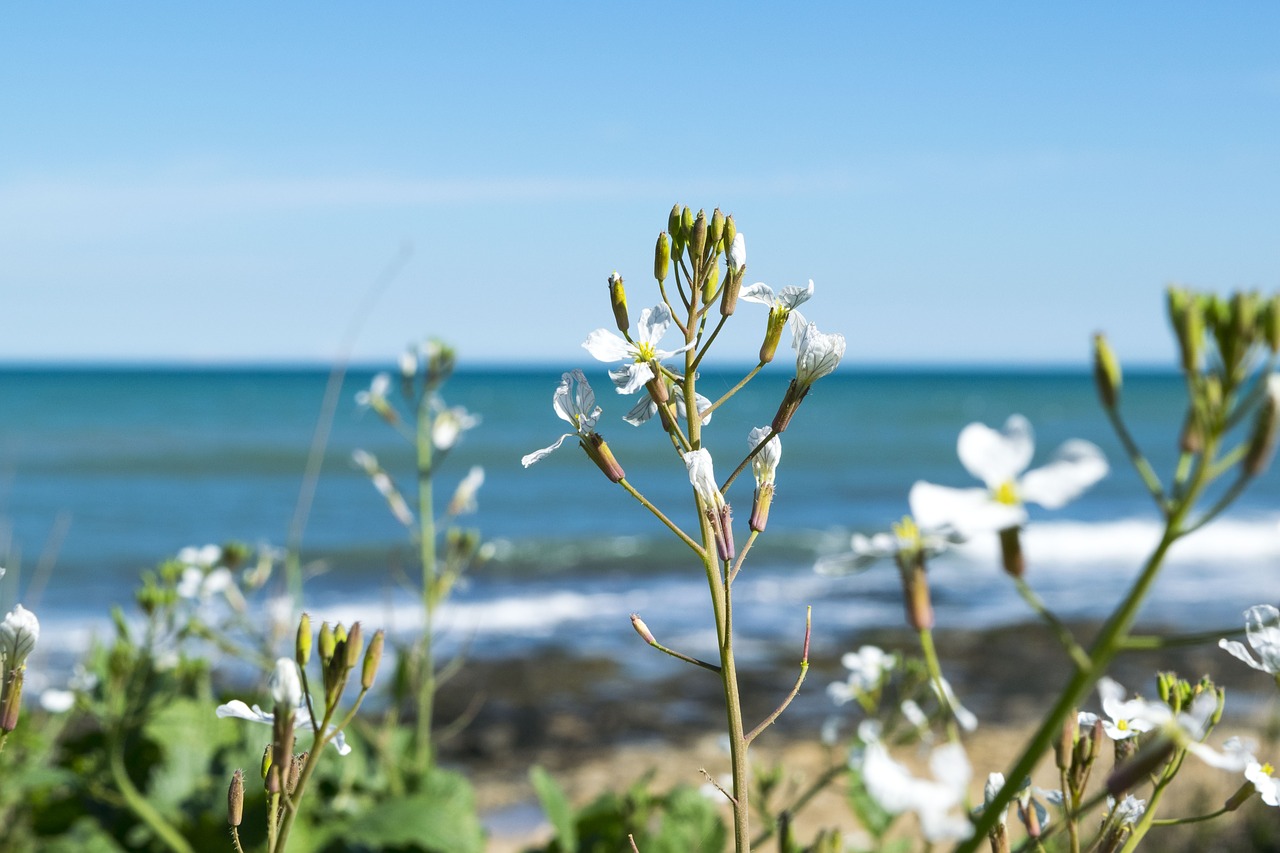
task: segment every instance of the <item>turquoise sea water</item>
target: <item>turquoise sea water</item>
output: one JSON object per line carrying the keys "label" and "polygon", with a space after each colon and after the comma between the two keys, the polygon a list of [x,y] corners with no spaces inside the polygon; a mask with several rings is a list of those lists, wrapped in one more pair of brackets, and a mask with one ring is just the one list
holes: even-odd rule
{"label": "turquoise sea water", "polygon": [[[231,540],[284,545],[293,516],[329,373],[322,369],[7,369],[0,370],[0,555],[9,572],[0,585],[4,608],[19,600],[40,614],[45,649],[80,647],[114,602],[129,608],[138,573],[184,546]],[[818,650],[850,647],[862,628],[900,623],[898,580],[888,564],[849,579],[819,577],[810,570],[816,557],[844,549],[850,533],[881,531],[907,511],[906,492],[917,478],[960,487],[974,484],[955,458],[955,435],[970,420],[1000,426],[1011,413],[1024,413],[1036,427],[1038,465],[1065,439],[1081,436],[1100,444],[1113,464],[1113,474],[1064,511],[1034,511],[1026,540],[1031,580],[1064,616],[1094,617],[1134,571],[1158,534],[1155,512],[1097,406],[1089,374],[1069,371],[883,370],[837,374],[818,383],[786,434],[773,513],[737,584],[743,648],[800,632],[805,604],[812,604]],[[637,609],[664,639],[694,647],[712,637],[704,578],[669,532],[595,469],[573,442],[527,471],[519,457],[554,440],[565,428],[550,408],[559,370],[486,369],[459,372],[445,389],[446,399],[484,417],[440,467],[440,489],[446,495],[473,464],[487,471],[477,514],[466,519],[496,544],[495,559],[471,576],[444,615],[445,634],[479,654],[508,654],[539,644],[599,652],[635,642],[626,616]],[[303,559],[320,572],[307,582],[307,606],[322,616],[411,628],[417,616],[399,574],[411,570],[411,547],[367,479],[350,461],[354,448],[373,451],[406,491],[412,488],[411,451],[378,417],[353,402],[374,371],[358,369],[346,377],[303,541]],[[1233,623],[1249,604],[1280,599],[1280,479],[1271,472],[1247,492],[1234,512],[1177,548],[1145,618],[1210,626]],[[685,468],[653,423],[637,429],[620,420],[631,402],[614,394],[603,369],[588,370],[605,412],[599,426],[635,485],[678,522],[691,524]],[[932,567],[940,626],[986,626],[1024,619],[1024,608],[997,569],[995,542],[977,542]],[[1123,406],[1136,435],[1161,471],[1169,470],[1184,409],[1180,379],[1170,373],[1128,375]],[[775,365],[715,415],[706,436],[722,478],[746,450],[747,431],[770,421],[790,376],[790,365]],[[748,474],[731,491],[743,541],[752,485]],[[716,397],[740,378],[732,373],[703,375],[700,389]]]}

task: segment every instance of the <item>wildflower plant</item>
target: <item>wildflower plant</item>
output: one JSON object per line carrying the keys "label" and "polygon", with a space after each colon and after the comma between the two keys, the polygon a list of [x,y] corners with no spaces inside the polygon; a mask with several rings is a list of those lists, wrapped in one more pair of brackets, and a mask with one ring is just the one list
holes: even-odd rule
{"label": "wildflower plant", "polygon": [[420,639],[413,648],[400,650],[401,669],[393,688],[393,713],[411,693],[415,710],[413,741],[402,770],[421,780],[434,764],[433,716],[436,691],[443,674],[438,671],[433,649],[436,613],[462,575],[486,553],[477,531],[453,526],[458,517],[476,510],[476,495],[484,480],[483,468],[471,468],[458,483],[441,516],[436,516],[435,483],[439,467],[466,432],[481,423],[481,418],[462,407],[447,405],[441,397],[442,388],[455,370],[456,353],[446,345],[433,339],[420,348],[406,348],[399,360],[399,398],[394,400],[390,373],[377,373],[368,388],[356,394],[356,405],[373,411],[412,446],[416,455],[415,478],[416,499],[407,495],[374,455],[361,449],[353,452],[352,462],[364,473],[414,543],[421,568],[420,589],[424,623]]}
{"label": "wildflower plant", "polygon": [[[717,641],[717,659],[708,662],[661,645],[638,614],[632,617],[633,626],[649,646],[715,674],[721,684],[727,725],[732,781],[724,794],[732,805],[735,851],[751,849],[748,747],[784,710],[799,690],[808,668],[808,618],[797,680],[776,710],[752,726],[743,717],[734,642],[733,584],[758,536],[764,531],[778,476],[783,476],[781,435],[815,382],[835,369],[846,349],[843,336],[823,332],[793,309],[811,296],[813,289],[784,288],[780,297],[764,284],[742,287],[747,265],[745,236],[737,231],[734,219],[716,210],[710,216],[676,204],[655,247],[656,304],[641,311],[633,334],[624,279],[615,272],[608,280],[616,332],[601,327],[588,336],[583,346],[600,361],[623,363],[608,372],[618,394],[642,393],[625,420],[637,426],[657,420],[671,449],[672,462],[688,479],[692,493],[692,526],[680,523],[674,510],[656,507],[628,477],[598,429],[602,411],[584,373],[577,370],[565,374],[553,397],[554,412],[574,429],[548,447],[524,456],[523,465],[534,465],[574,436],[592,462],[686,544],[706,576]],[[789,325],[796,354],[796,372],[771,424],[752,430],[742,454],[741,438],[713,450],[709,441],[711,416],[773,360],[782,333]],[[734,317],[740,298],[769,305],[758,362],[734,387],[714,402],[699,393],[699,370],[722,328]],[[745,539],[737,534],[729,487],[750,466],[756,483]],[[724,461],[734,457],[732,470]]]}

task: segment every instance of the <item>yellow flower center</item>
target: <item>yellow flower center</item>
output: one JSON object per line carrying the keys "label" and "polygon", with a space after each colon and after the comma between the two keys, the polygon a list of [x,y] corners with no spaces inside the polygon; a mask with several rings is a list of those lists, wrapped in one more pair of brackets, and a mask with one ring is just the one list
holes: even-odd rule
{"label": "yellow flower center", "polygon": [[995,491],[994,496],[994,500],[999,503],[1011,506],[1019,506],[1021,503],[1016,490],[1015,484],[1011,480],[1003,483]]}
{"label": "yellow flower center", "polygon": [[1266,775],[1270,776],[1274,775],[1274,769],[1272,765],[1268,762],[1269,763],[1264,763],[1261,767],[1262,772]]}
{"label": "yellow flower center", "polygon": [[900,547],[904,550],[919,548],[922,544],[922,537],[918,526],[910,515],[903,517],[901,521],[892,525],[892,530],[899,542]]}
{"label": "yellow flower center", "polygon": [[634,360],[638,363],[647,362],[654,359],[656,354],[656,350],[652,343],[646,342],[642,342],[637,345],[637,353]]}
{"label": "yellow flower center", "polygon": [[1127,720],[1121,719],[1116,721],[1116,728],[1122,731],[1127,731],[1129,728]]}

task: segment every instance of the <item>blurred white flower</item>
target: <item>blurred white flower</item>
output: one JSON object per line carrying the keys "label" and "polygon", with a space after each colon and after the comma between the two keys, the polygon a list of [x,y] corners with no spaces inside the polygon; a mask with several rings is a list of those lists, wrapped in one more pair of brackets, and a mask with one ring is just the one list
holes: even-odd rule
{"label": "blurred white flower", "polygon": [[380,413],[390,408],[385,398],[390,387],[391,379],[389,373],[381,372],[374,376],[368,389],[358,392],[355,396],[355,401],[360,408],[372,408]]}
{"label": "blurred white flower", "polygon": [[828,686],[827,693],[837,705],[843,705],[861,696],[872,693],[880,687],[888,672],[898,665],[898,656],[885,652],[875,645],[865,645],[853,652],[845,653],[841,659],[841,664],[850,671],[845,681],[835,682]]}
{"label": "blurred white flower", "polygon": [[184,599],[206,603],[215,594],[228,594],[235,587],[234,578],[229,569],[222,567],[208,570],[189,564],[183,571],[176,587],[177,594]]}
{"label": "blurred white flower", "polygon": [[465,431],[473,428],[481,423],[481,417],[470,413],[462,406],[446,407],[438,400],[432,400],[432,407],[436,413],[432,423],[431,436],[432,444],[439,452],[451,449]]}
{"label": "blurred white flower", "polygon": [[[914,778],[904,766],[893,760],[877,737],[864,738],[865,747],[852,753],[851,765],[857,770],[868,793],[879,806],[892,815],[910,811],[918,816],[922,833],[927,841],[934,842],[967,838],[971,834],[972,825],[965,815],[951,813],[964,802],[972,770],[962,746],[957,743],[948,743],[933,750],[929,762],[932,779]],[[860,736],[875,734],[870,727],[859,727]]]}
{"label": "blurred white flower", "polygon": [[642,309],[637,324],[637,332],[633,341],[629,341],[616,333],[603,328],[593,331],[582,345],[596,359],[603,362],[631,361],[609,372],[619,394],[632,394],[656,375],[650,362],[660,361],[678,353],[684,352],[694,346],[693,341],[671,351],[658,349],[656,345],[665,334],[672,322],[671,312],[664,303],[650,308]]}
{"label": "blurred white flower", "polygon": [[[256,704],[250,707],[240,700],[233,700],[217,707],[215,713],[218,718],[236,718],[269,725],[274,724],[274,713],[264,711]],[[294,711],[294,725],[296,730],[306,730],[315,731],[308,710],[303,706]],[[346,742],[343,732],[338,732],[330,741],[340,755],[345,756],[351,752],[351,747]],[[334,733],[336,727],[331,725],[326,729],[326,734]]]}
{"label": "blurred white flower", "polygon": [[46,711],[53,714],[65,713],[73,707],[75,702],[75,693],[69,690],[54,688],[49,688],[41,692],[39,700],[41,707]]}
{"label": "blurred white flower", "polygon": [[209,569],[216,565],[222,558],[223,549],[219,545],[207,544],[201,547],[188,546],[179,550],[176,557],[177,561],[187,566],[204,569]]}
{"label": "blurred white flower", "polygon": [[940,686],[934,682],[930,682],[933,691],[943,706],[949,710],[959,726],[966,732],[974,732],[978,726],[978,720],[976,716],[961,704],[947,679],[940,678]]}
{"label": "blurred white flower", "polygon": [[[1102,721],[1104,733],[1113,740],[1124,740],[1155,728],[1172,718],[1172,710],[1162,703],[1152,703],[1140,698],[1126,699],[1127,693],[1121,684],[1106,676],[1098,680],[1097,688],[1103,712],[1106,716]],[[1100,719],[1098,715],[1088,712],[1079,712],[1078,724],[1081,729],[1090,729]]]}
{"label": "blurred white flower", "polygon": [[292,658],[280,657],[268,682],[269,692],[277,707],[282,706],[293,708],[300,706],[303,701],[303,694],[298,665]]}
{"label": "blurred white flower", "polygon": [[1280,806],[1280,787],[1274,774],[1276,769],[1269,763],[1260,763],[1255,760],[1250,760],[1246,765],[1244,772],[1245,778],[1252,783],[1266,805],[1274,807]]}
{"label": "blurred white flower", "polygon": [[1251,607],[1244,612],[1247,639],[1249,644],[1259,657],[1256,661],[1245,646],[1238,641],[1223,639],[1219,640],[1219,646],[1254,669],[1280,676],[1280,610],[1271,605],[1262,604]]}
{"label": "blurred white flower", "polygon": [[26,609],[20,604],[16,604],[13,610],[8,613],[0,625],[0,656],[4,662],[4,669],[9,672],[23,668],[26,660],[38,640],[40,629],[38,620],[34,613]]}
{"label": "blurred white flower", "polygon": [[473,512],[477,510],[476,496],[478,489],[484,484],[485,474],[483,467],[479,466],[472,466],[465,477],[461,480],[456,488],[447,508],[447,515],[454,516]]}
{"label": "blurred white flower", "polygon": [[1132,795],[1128,795],[1118,804],[1110,795],[1107,799],[1109,811],[1122,826],[1134,826],[1146,811],[1146,802]]}
{"label": "blurred white flower", "polygon": [[1002,431],[998,432],[980,423],[969,424],[960,433],[957,448],[961,463],[974,476],[983,481],[985,488],[959,489],[919,482],[914,489],[916,502],[913,512],[922,527],[952,526],[965,535],[1020,526],[1026,521],[1025,501],[1035,503],[1049,509],[1060,508],[1104,477],[1109,469],[1105,457],[1096,445],[1080,439],[1069,440],[1058,449],[1049,464],[1026,472],[1034,452],[1034,440],[1031,425],[1023,416],[1015,414],[1008,419]]}

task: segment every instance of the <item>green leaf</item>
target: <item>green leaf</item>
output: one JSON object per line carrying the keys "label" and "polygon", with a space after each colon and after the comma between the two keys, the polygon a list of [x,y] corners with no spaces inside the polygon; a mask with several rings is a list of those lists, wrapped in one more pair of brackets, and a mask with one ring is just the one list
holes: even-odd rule
{"label": "green leaf", "polygon": [[160,747],[162,759],[151,775],[146,793],[149,800],[166,812],[176,808],[194,794],[201,791],[207,792],[213,787],[209,770],[214,755],[221,747],[238,742],[240,732],[232,721],[218,719],[209,703],[185,698],[176,698],[157,706],[154,715],[143,727],[145,737]]}
{"label": "green leaf", "polygon": [[727,830],[713,804],[699,792],[686,786],[675,787],[667,796],[657,836],[648,840],[642,849],[646,853],[693,853],[698,850],[717,853],[725,848],[727,840]]}
{"label": "green leaf", "polygon": [[555,832],[555,842],[563,853],[575,853],[578,848],[577,829],[573,810],[562,789],[543,767],[535,765],[530,771],[530,779],[544,811]]}
{"label": "green leaf", "polygon": [[437,853],[483,853],[484,836],[476,811],[473,791],[464,777],[457,773],[436,769],[425,779],[421,790],[409,796],[384,801],[365,812],[348,826],[345,834],[353,841],[376,847],[408,846]]}

